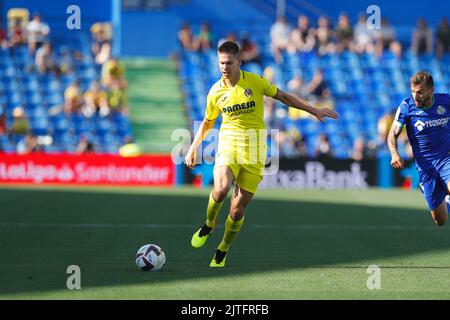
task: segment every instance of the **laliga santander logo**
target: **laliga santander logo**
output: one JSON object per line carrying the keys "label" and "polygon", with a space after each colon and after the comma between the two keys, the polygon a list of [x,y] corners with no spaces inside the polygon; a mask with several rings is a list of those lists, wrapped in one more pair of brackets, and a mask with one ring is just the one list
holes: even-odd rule
{"label": "laliga santander logo", "polygon": [[45,164],[37,163],[32,160],[18,162],[16,163],[0,162],[0,180],[11,181],[31,181],[35,183],[42,183],[48,181],[54,181],[69,182],[75,179],[75,173],[69,165],[65,164],[61,166],[53,164]]}

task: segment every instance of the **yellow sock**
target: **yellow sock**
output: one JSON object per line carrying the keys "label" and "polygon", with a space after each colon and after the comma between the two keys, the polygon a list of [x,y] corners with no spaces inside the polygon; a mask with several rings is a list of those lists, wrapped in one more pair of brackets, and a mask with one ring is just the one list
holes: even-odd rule
{"label": "yellow sock", "polygon": [[224,201],[220,202],[216,202],[213,197],[212,192],[211,193],[209,197],[209,200],[207,208],[206,219],[206,225],[211,228],[215,228],[218,215]]}
{"label": "yellow sock", "polygon": [[229,214],[225,225],[225,231],[224,236],[222,241],[219,245],[218,248],[219,250],[224,252],[228,251],[229,248],[239,232],[242,226],[244,221],[244,217],[237,221],[233,220]]}

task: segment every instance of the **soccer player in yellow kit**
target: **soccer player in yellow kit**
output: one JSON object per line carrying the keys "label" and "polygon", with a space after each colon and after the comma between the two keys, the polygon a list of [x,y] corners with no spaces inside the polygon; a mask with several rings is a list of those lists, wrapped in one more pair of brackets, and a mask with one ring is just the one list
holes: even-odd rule
{"label": "soccer player in yellow kit", "polygon": [[222,78],[212,86],[207,97],[207,104],[204,118],[185,158],[187,166],[191,168],[195,166],[197,148],[213,127],[218,115],[222,114],[222,122],[219,134],[219,144],[214,167],[214,185],[208,201],[205,224],[192,236],[191,243],[194,248],[199,248],[203,246],[211,233],[215,228],[219,212],[234,180],[236,185],[232,197],[230,211],[225,224],[225,230],[223,238],[217,249],[210,265],[212,267],[224,267],[227,253],[231,245],[242,226],[244,221],[244,210],[254,195],[263,177],[267,150],[264,119],[263,115],[264,109],[263,100],[265,96],[272,97],[291,107],[306,111],[315,116],[318,120],[323,121],[326,116],[335,119],[339,116],[333,110],[315,108],[292,94],[286,93],[279,89],[262,76],[240,70],[241,63],[239,47],[235,42],[227,41],[220,45],[218,49],[218,60]]}

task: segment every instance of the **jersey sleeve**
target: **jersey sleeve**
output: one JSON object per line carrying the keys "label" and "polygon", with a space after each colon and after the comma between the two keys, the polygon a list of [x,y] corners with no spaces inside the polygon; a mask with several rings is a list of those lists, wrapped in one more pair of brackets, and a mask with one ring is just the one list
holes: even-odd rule
{"label": "jersey sleeve", "polygon": [[406,102],[404,100],[399,106],[397,109],[394,120],[394,124],[395,123],[401,128],[406,124],[406,120],[408,113],[408,106]]}
{"label": "jersey sleeve", "polygon": [[212,120],[216,119],[219,115],[220,112],[216,105],[214,100],[214,96],[212,94],[208,94],[207,98],[207,102],[205,112],[205,118],[208,120]]}
{"label": "jersey sleeve", "polygon": [[260,76],[262,77],[259,77],[259,86],[261,87],[262,91],[262,92],[265,96],[269,96],[272,97],[276,95],[278,90],[275,84],[269,82],[269,80],[264,77]]}

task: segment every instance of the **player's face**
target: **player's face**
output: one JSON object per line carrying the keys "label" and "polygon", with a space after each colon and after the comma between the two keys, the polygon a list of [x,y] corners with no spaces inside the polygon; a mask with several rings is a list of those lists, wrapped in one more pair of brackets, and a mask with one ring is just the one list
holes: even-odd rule
{"label": "player's face", "polygon": [[429,106],[432,102],[432,98],[434,91],[434,87],[429,87],[428,88],[426,84],[411,84],[411,89],[413,98],[416,105],[416,106],[420,107]]}
{"label": "player's face", "polygon": [[239,73],[241,62],[239,58],[236,55],[228,53],[218,53],[218,59],[220,70],[225,80],[226,79],[235,79]]}

